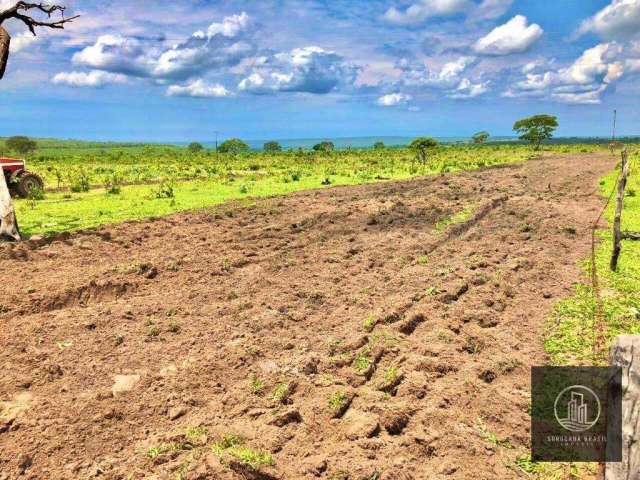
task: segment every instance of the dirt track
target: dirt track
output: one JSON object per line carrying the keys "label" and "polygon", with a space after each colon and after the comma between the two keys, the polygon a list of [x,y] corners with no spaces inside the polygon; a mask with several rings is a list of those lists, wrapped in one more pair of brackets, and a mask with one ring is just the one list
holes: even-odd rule
{"label": "dirt track", "polygon": [[[117,478],[328,478],[341,479],[522,478],[513,460],[528,449],[529,366],[546,362],[540,336],[553,303],[571,292],[572,283],[581,278],[577,262],[588,254],[588,227],[602,203],[597,193],[597,178],[614,167],[609,155],[552,156],[517,166],[407,181],[323,190],[258,201],[253,207],[222,207],[209,213],[181,214],[159,220],[106,228],[43,245],[0,246],[0,269],[3,278],[0,312],[0,400],[6,401],[0,415],[0,479]],[[239,434],[247,446],[272,453],[274,465],[251,472],[224,452],[221,463],[210,447],[224,434]],[[475,215],[468,222],[437,229],[443,220],[473,203]],[[129,391],[113,394],[115,375],[139,375]],[[205,426],[208,434],[184,438],[187,427]],[[169,451],[151,449],[163,445],[174,445]],[[495,432],[499,445],[488,438]]]}

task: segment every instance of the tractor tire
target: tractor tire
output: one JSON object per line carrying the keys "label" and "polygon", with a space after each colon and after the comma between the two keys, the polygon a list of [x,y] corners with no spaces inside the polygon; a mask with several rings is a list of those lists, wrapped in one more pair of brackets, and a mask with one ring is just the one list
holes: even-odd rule
{"label": "tractor tire", "polygon": [[15,189],[18,195],[22,198],[27,198],[31,190],[36,188],[44,191],[44,183],[41,177],[34,173],[30,172],[24,172],[18,177]]}

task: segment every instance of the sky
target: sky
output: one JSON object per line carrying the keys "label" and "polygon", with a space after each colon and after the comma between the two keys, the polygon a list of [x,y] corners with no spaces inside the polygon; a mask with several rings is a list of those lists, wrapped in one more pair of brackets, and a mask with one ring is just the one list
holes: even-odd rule
{"label": "sky", "polygon": [[[35,38],[15,19],[3,24],[13,37],[7,74],[0,82],[0,136],[23,134],[32,136],[102,140],[175,141],[211,141],[218,130],[220,138],[238,137],[247,139],[322,138],[399,135],[467,136],[484,129],[495,135],[511,135],[514,120],[541,112],[559,116],[558,136],[610,136],[613,110],[618,109],[618,135],[640,135],[640,0],[227,0],[59,0],[68,7],[65,16],[81,15],[64,30],[39,29]],[[0,11],[13,5],[16,0],[0,0]]]}

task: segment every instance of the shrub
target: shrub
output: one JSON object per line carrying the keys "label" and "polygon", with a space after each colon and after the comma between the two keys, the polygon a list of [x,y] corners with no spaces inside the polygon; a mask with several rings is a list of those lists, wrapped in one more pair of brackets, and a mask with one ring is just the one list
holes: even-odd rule
{"label": "shrub", "polygon": [[334,150],[335,148],[334,143],[330,141],[324,141],[314,145],[313,149],[314,151],[323,152],[329,152]]}
{"label": "shrub", "polygon": [[23,154],[29,153],[35,151],[37,147],[37,142],[34,141],[25,136],[14,136],[8,138],[5,143],[7,148],[18,153]]}
{"label": "shrub", "polygon": [[240,139],[236,138],[232,138],[225,141],[221,144],[218,150],[222,153],[239,153],[244,152],[249,150],[249,146],[245,142]]}
{"label": "shrub", "polygon": [[269,152],[271,153],[283,151],[281,146],[278,142],[274,141],[270,141],[265,143],[264,144],[263,148],[265,152]]}
{"label": "shrub", "polygon": [[439,144],[436,140],[430,137],[420,137],[415,139],[411,142],[410,147],[415,153],[416,157],[420,163],[424,166],[427,162],[430,150],[433,150]]}
{"label": "shrub", "polygon": [[187,149],[190,153],[195,154],[202,152],[204,148],[201,144],[197,142],[192,142],[187,148]]}

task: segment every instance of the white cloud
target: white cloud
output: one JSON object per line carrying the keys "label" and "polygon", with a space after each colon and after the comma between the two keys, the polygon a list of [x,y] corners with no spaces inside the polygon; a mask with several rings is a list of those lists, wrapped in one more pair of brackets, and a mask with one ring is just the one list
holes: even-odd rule
{"label": "white cloud", "polygon": [[180,80],[199,75],[214,69],[238,64],[245,58],[255,53],[257,46],[252,42],[249,16],[245,12],[224,18],[221,23],[211,23],[206,32],[197,31],[185,41],[178,44],[169,49],[162,49],[159,42],[142,41],[135,38],[116,35],[101,35],[96,43],[75,54],[72,59],[74,64],[132,76]]}
{"label": "white cloud", "polygon": [[506,23],[497,27],[488,34],[480,39],[474,44],[473,49],[478,53],[486,55],[506,55],[523,52],[529,49],[543,34],[543,30],[539,25],[535,24],[528,25],[528,19],[521,15],[517,15]]}
{"label": "white cloud", "polygon": [[203,80],[200,79],[183,86],[179,85],[172,85],[167,88],[167,96],[186,97],[207,98],[226,97],[230,95],[230,92],[223,86],[219,84],[209,84]]}
{"label": "white cloud", "polygon": [[448,94],[449,97],[455,99],[469,99],[477,97],[487,92],[489,89],[490,82],[473,83],[468,79],[464,77],[455,89]]}
{"label": "white cloud", "polygon": [[469,15],[473,19],[480,20],[497,18],[506,13],[513,3],[513,0],[485,0]]}
{"label": "white cloud", "polygon": [[428,18],[435,17],[451,16],[465,11],[474,6],[469,0],[422,0],[417,3],[414,3],[403,11],[399,10],[394,7],[389,8],[383,16],[383,19],[391,23],[402,25],[413,24],[423,22]]}
{"label": "white cloud", "polygon": [[11,38],[10,47],[10,53],[14,54],[29,48],[32,45],[41,41],[43,37],[35,36],[29,32],[23,32]]}
{"label": "white cloud", "polygon": [[470,0],[419,0],[403,10],[391,6],[385,13],[382,18],[387,22],[399,25],[409,25],[421,23],[431,18],[452,16],[461,14],[466,16],[472,21],[492,19],[497,18],[504,14],[510,7],[514,0],[482,0],[479,4],[475,3]]}
{"label": "white cloud", "polygon": [[541,73],[526,73],[524,79],[517,82],[503,95],[509,97],[517,97],[548,96],[552,99],[566,103],[576,103],[592,104],[599,103],[602,95],[610,85],[622,77],[626,70],[633,71],[628,61],[624,62],[619,59],[623,53],[623,48],[615,42],[600,44],[584,51],[582,55],[567,67]]}
{"label": "white cloud", "polygon": [[278,92],[302,92],[320,94],[326,94],[333,90],[340,84],[354,84],[359,69],[348,63],[340,56],[334,52],[328,51],[316,46],[309,46],[294,49],[289,52],[276,53],[268,57],[260,58],[250,74],[239,82],[237,89],[256,94],[266,94]]}
{"label": "white cloud", "polygon": [[140,40],[132,38],[128,38],[118,35],[101,35],[95,43],[95,44],[85,48],[79,52],[75,53],[72,58],[72,62],[76,65],[89,67],[132,76],[138,76],[143,77],[148,76],[153,62],[152,58],[148,55],[147,50]]}
{"label": "white cloud", "polygon": [[62,72],[55,75],[52,80],[53,83],[73,87],[78,87],[101,88],[107,85],[116,84],[122,84],[127,82],[127,76],[120,74],[115,74],[102,71],[94,70],[90,72]]}
{"label": "white cloud", "polygon": [[640,30],[640,0],[613,0],[612,3],[601,10],[592,17],[584,21],[577,32],[581,34],[589,32],[593,32],[607,39],[618,39],[627,38],[631,36],[637,35]]}
{"label": "white cloud", "polygon": [[437,88],[453,88],[457,86],[461,80],[461,74],[475,61],[475,57],[469,57],[463,56],[454,61],[445,63],[439,70],[433,70],[427,67],[423,64],[413,65],[400,62],[398,68],[402,70],[403,74],[401,80],[406,86],[427,86]]}
{"label": "white cloud", "polygon": [[377,99],[377,104],[380,106],[388,107],[406,103],[412,99],[411,95],[400,93],[394,93],[390,94],[384,95]]}

